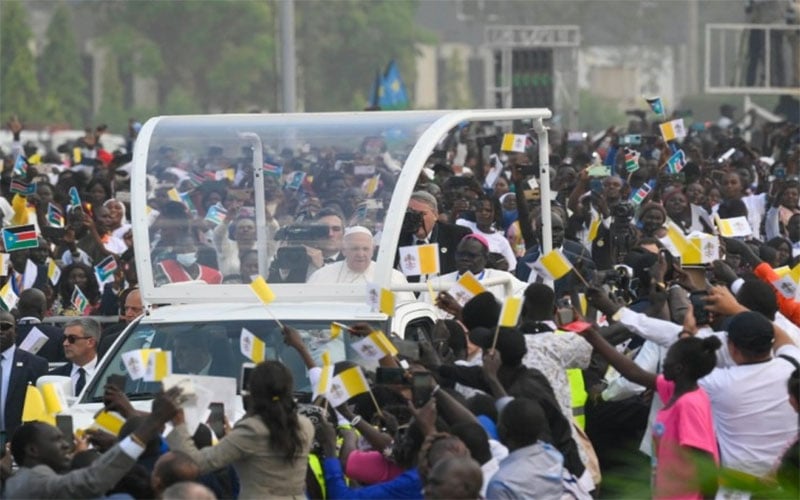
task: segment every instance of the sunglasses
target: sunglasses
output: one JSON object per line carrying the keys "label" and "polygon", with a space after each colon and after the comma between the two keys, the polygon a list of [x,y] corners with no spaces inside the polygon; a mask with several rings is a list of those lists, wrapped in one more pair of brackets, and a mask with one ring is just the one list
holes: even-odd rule
{"label": "sunglasses", "polygon": [[14,327],[14,323],[8,322],[0,322],[0,330],[8,330],[13,328]]}
{"label": "sunglasses", "polygon": [[67,335],[65,338],[69,344],[74,344],[79,340],[91,339],[93,337],[87,336]]}

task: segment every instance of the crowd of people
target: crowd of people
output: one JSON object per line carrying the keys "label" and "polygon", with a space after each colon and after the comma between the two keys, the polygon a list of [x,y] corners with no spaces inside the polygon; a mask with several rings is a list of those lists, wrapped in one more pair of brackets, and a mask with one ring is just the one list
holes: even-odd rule
{"label": "crowd of people", "polygon": [[[479,123],[460,126],[443,139],[421,174],[407,207],[398,247],[437,244],[438,266],[433,274],[405,273],[398,253],[390,282],[455,283],[468,274],[486,287],[463,299],[444,291],[395,292],[395,304],[416,300],[434,305],[440,318],[430,335],[419,337],[418,355],[388,355],[379,360],[381,374],[367,373],[371,389],[335,406],[317,389],[308,402],[297,400],[292,372],[277,359],[258,364],[246,388],[246,416],[219,432],[187,428],[179,389],[156,395],[150,413],[136,411],[120,389],[108,384],[102,401],[127,419],[118,437],[94,429],[73,438],[44,422],[22,422],[25,386],[48,372],[70,377],[74,396],[79,395],[122,330],[145,311],[137,280],[130,215],[130,152],[102,149],[103,126],[87,130],[86,137],[48,153],[18,142],[22,124],[15,117],[7,124],[17,141],[5,155],[0,202],[5,253],[0,300],[0,425],[8,441],[3,461],[4,498],[85,498],[119,494],[137,498],[574,498],[640,496],[695,498],[745,491],[768,497],[797,497],[800,467],[798,440],[800,313],[800,127],[791,101],[783,120],[723,107],[718,121],[692,123],[677,140],[658,126],[676,117],[637,111],[625,129],[612,128],[597,134],[551,134],[550,155],[552,247],[569,265],[569,272],[553,274],[540,265],[545,257],[536,135],[528,134],[526,151],[504,151],[502,136]],[[256,217],[252,148],[235,157],[213,144],[199,158],[166,143],[150,151],[147,171],[149,258],[156,287],[185,281],[210,285],[249,283],[259,275],[259,255],[268,255],[268,283],[348,284],[373,282],[383,224],[403,160],[379,137],[367,137],[356,152],[311,147],[264,152],[264,217]],[[299,354],[315,389],[326,371],[290,323],[281,327],[285,343]],[[513,297],[522,297],[521,315],[509,326],[503,307]],[[175,354],[178,366],[196,365],[205,374],[211,359]],[[344,325],[352,340],[372,333],[368,324]],[[266,220],[267,249],[258,248],[259,220]],[[46,324],[51,316],[76,316],[62,328]],[[333,376],[357,367],[351,360],[333,365]],[[29,352],[32,330],[48,339]],[[112,316],[120,320],[101,326],[94,316]],[[131,151],[137,130],[130,128]],[[391,381],[377,375],[400,374]]]}

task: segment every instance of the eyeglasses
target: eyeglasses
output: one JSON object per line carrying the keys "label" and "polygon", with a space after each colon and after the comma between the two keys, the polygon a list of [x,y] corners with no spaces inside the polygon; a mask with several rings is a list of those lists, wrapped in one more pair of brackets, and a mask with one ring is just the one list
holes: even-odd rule
{"label": "eyeglasses", "polygon": [[0,330],[8,330],[13,328],[14,327],[14,323],[8,322],[0,322]]}
{"label": "eyeglasses", "polygon": [[74,344],[79,340],[81,340],[90,339],[94,337],[87,336],[67,335],[65,338],[68,343],[70,344]]}

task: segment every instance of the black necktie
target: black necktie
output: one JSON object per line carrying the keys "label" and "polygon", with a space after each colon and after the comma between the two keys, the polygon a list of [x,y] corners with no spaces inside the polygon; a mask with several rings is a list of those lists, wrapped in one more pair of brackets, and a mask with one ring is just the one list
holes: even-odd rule
{"label": "black necktie", "polygon": [[78,396],[83,389],[86,383],[86,372],[82,367],[78,369],[78,379],[75,386],[75,392],[74,396]]}

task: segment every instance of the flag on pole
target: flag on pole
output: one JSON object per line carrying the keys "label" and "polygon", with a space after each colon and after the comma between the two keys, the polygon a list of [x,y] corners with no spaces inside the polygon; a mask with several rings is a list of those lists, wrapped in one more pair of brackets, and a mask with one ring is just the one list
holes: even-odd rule
{"label": "flag on pole", "polygon": [[20,153],[15,160],[12,174],[15,176],[19,176],[24,177],[27,173],[28,165],[25,157]]}
{"label": "flag on pole", "polygon": [[369,386],[367,380],[359,366],[356,366],[343,371],[331,379],[330,388],[325,396],[333,407],[338,407],[354,396],[369,392]]}
{"label": "flag on pole", "polygon": [[227,210],[220,204],[218,203],[208,208],[210,209],[206,212],[205,220],[211,222],[215,227],[222,223],[225,219],[227,215]]}
{"label": "flag on pole", "polygon": [[266,305],[270,303],[275,300],[276,296],[262,276],[258,276],[258,277],[254,279],[250,285],[251,288],[257,297]]}
{"label": "flag on pole", "polygon": [[379,185],[380,177],[379,173],[376,175],[369,178],[366,182],[364,187],[364,191],[367,197],[372,197],[377,190]]}
{"label": "flag on pole", "polygon": [[[447,292],[454,299],[462,306],[473,297],[486,291],[485,287],[483,287],[475,276],[470,271],[466,271],[458,280]],[[435,301],[436,297],[431,297],[431,301]]]}
{"label": "flag on pole", "polygon": [[686,160],[685,156],[684,151],[679,149],[668,159],[666,164],[667,168],[667,172],[671,174],[675,174],[680,173],[686,164]]}
{"label": "flag on pole", "polygon": [[282,176],[283,170],[282,166],[268,163],[264,162],[263,171],[265,174],[272,175],[278,177]]}
{"label": "flag on pole", "polygon": [[112,279],[115,272],[117,271],[118,267],[117,263],[113,255],[109,255],[94,267],[98,282],[102,285],[111,279]]}
{"label": "flag on pole", "polygon": [[65,224],[64,216],[62,210],[57,206],[50,202],[48,205],[47,220],[50,225],[54,227],[63,228]]}
{"label": "flag on pole", "polygon": [[0,306],[5,310],[9,312],[13,310],[16,305],[18,301],[18,297],[14,291],[11,285],[10,279],[0,290]]}
{"label": "flag on pole", "polygon": [[126,352],[122,354],[122,362],[129,375],[132,380],[139,380],[144,377],[149,357],[151,353],[161,349],[137,349]]}
{"label": "flag on pole", "polygon": [[264,341],[257,337],[251,332],[245,328],[243,328],[240,337],[240,349],[242,354],[256,363],[259,363],[265,360],[266,354],[266,345]]}
{"label": "flag on pole", "polygon": [[390,110],[407,109],[409,106],[409,99],[407,89],[401,77],[399,67],[394,59],[388,65],[378,88],[378,104],[384,110]]}
{"label": "flag on pole", "polygon": [[542,257],[532,265],[532,269],[545,278],[553,280],[560,279],[572,270],[573,266],[565,256],[557,249],[555,249]]}
{"label": "flag on pole", "polygon": [[654,96],[656,97],[645,98],[646,102],[647,102],[654,113],[658,115],[665,116],[665,111],[662,100],[660,96]]}
{"label": "flag on pole", "polygon": [[171,375],[173,370],[172,365],[172,355],[171,351],[154,351],[149,354],[143,380],[146,382],[158,382]]}
{"label": "flag on pole", "polygon": [[426,274],[437,274],[440,272],[439,251],[438,242],[433,244],[404,246],[399,248],[399,261],[402,272],[407,276],[416,276]]}
{"label": "flag on pole", "polygon": [[499,321],[498,325],[502,327],[508,327],[512,328],[517,326],[523,302],[522,297],[512,296],[507,296],[501,310]]}
{"label": "flag on pole", "polygon": [[601,220],[598,213],[597,215],[593,210],[588,235],[589,241],[594,241],[596,240],[601,222]]}
{"label": "flag on pole", "polygon": [[776,280],[771,282],[774,288],[785,297],[789,299],[795,299],[798,293],[798,289],[800,289],[800,263],[785,273]]}
{"label": "flag on pole", "polygon": [[334,367],[330,359],[330,353],[326,350],[322,355],[322,359],[323,365],[319,380],[315,389],[315,395],[326,395],[329,391],[331,386],[331,382],[334,377]]}
{"label": "flag on pole", "polygon": [[640,153],[632,149],[626,148],[625,151],[625,157],[624,155],[626,171],[630,173],[636,171],[640,168],[639,163],[639,159]]}
{"label": "flag on pole", "polygon": [[12,179],[10,186],[10,191],[21,195],[26,196],[32,195],[36,193],[37,185],[35,182],[27,183],[21,180],[17,179]]}
{"label": "flag on pole", "polygon": [[215,180],[219,181],[222,180],[227,180],[233,182],[235,178],[235,169],[231,168],[226,168],[221,170],[220,170],[215,173]]}
{"label": "flag on pole", "polygon": [[505,133],[503,137],[501,145],[501,150],[504,151],[519,152],[524,153],[526,149],[526,144],[527,136],[524,134],[519,134]]}
{"label": "flag on pole", "polygon": [[46,383],[41,386],[40,391],[43,397],[46,412],[51,415],[54,415],[63,411],[67,407],[63,393],[55,383]]}
{"label": "flag on pole", "polygon": [[636,205],[640,205],[647,197],[652,190],[653,186],[648,182],[643,184],[639,188],[631,197],[631,202]]}
{"label": "flag on pole", "polygon": [[59,280],[61,275],[61,271],[58,265],[54,259],[48,257],[48,264],[47,275],[53,286],[56,286]]}
{"label": "flag on pole", "polygon": [[721,219],[715,213],[715,219],[720,235],[726,237],[746,237],[752,235],[752,230],[746,216],[735,217],[731,218]]}
{"label": "flag on pole", "polygon": [[392,342],[386,336],[382,331],[376,330],[366,337],[350,345],[363,358],[367,360],[379,360],[387,356],[394,356],[398,354],[398,351]]}
{"label": "flag on pole", "polygon": [[71,303],[78,312],[82,315],[89,306],[89,301],[77,285],[76,285],[71,296]]}
{"label": "flag on pole", "polygon": [[392,291],[386,288],[382,288],[378,285],[373,283],[367,283],[367,304],[372,312],[380,312],[390,316],[394,316],[394,295]]}
{"label": "flag on pole", "polygon": [[666,142],[686,137],[687,133],[684,124],[684,120],[681,118],[660,124],[660,129],[663,137]]}
{"label": "flag on pole", "polygon": [[80,196],[77,188],[73,186],[68,191],[70,199],[70,207],[80,207],[82,204]]}
{"label": "flag on pole", "polygon": [[126,420],[122,415],[114,411],[103,410],[96,415],[91,427],[99,429],[115,436],[118,436]]}
{"label": "flag on pole", "polygon": [[337,338],[341,335],[343,331],[349,330],[347,326],[335,321],[331,323],[330,329],[331,335],[330,337],[332,340]]}
{"label": "flag on pole", "polygon": [[38,237],[35,226],[32,224],[7,227],[2,229],[2,236],[6,252],[21,250],[38,247]]}

